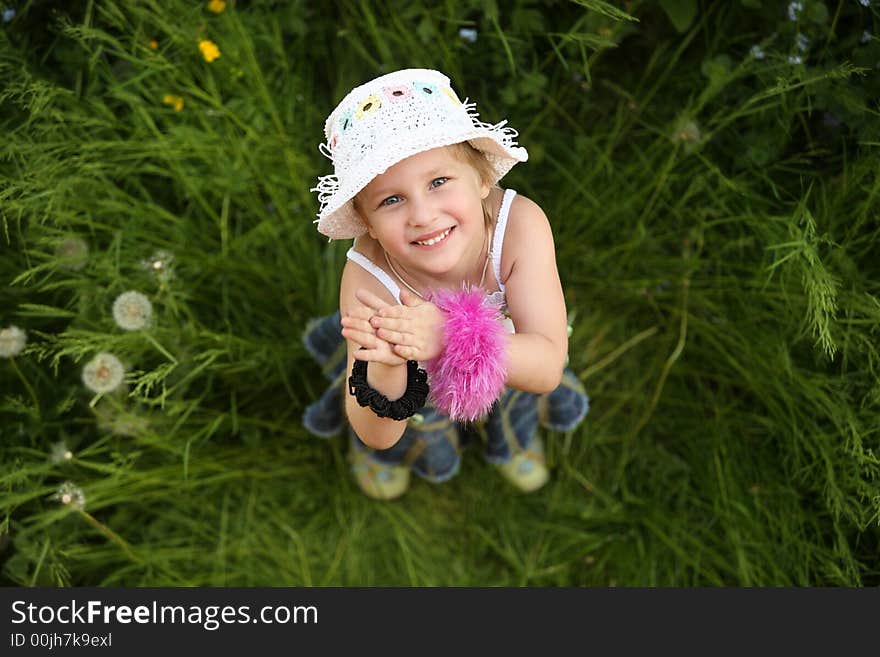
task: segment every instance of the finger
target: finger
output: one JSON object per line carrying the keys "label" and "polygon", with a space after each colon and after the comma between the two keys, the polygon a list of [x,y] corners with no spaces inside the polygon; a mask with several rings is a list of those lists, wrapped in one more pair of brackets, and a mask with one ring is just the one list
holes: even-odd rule
{"label": "finger", "polygon": [[341,323],[344,328],[348,328],[370,333],[374,333],[376,331],[368,319],[362,319],[350,317],[342,318]]}
{"label": "finger", "polygon": [[343,337],[359,345],[368,349],[375,349],[380,346],[381,339],[372,333],[348,328],[343,328],[342,333]]}
{"label": "finger", "polygon": [[384,317],[399,318],[404,317],[409,313],[408,306],[396,305],[386,305],[386,306],[377,310],[375,314],[380,317]]}
{"label": "finger", "polygon": [[403,333],[382,328],[377,331],[377,336],[386,341],[396,345],[411,345],[413,342],[413,336],[409,334]]}
{"label": "finger", "polygon": [[368,306],[364,305],[359,305],[353,309],[347,316],[361,319],[365,320],[369,320],[375,313],[373,309]]}
{"label": "finger", "polygon": [[404,345],[396,344],[393,348],[394,353],[403,358],[410,360],[417,360],[417,356],[419,352],[417,348],[408,345]]}
{"label": "finger", "polygon": [[369,361],[382,361],[387,359],[387,355],[382,355],[381,350],[363,348],[354,352],[353,356],[355,360]]}
{"label": "finger", "polygon": [[383,363],[389,365],[398,365],[403,363],[406,359],[392,352],[384,352],[381,350],[361,349],[354,352],[354,356],[355,360]]}
{"label": "finger", "polygon": [[396,331],[407,332],[411,332],[411,321],[407,319],[398,319],[378,316],[376,315],[369,320],[368,324],[374,329],[383,328]]}
{"label": "finger", "polygon": [[389,304],[368,290],[362,288],[356,289],[356,298],[362,303],[376,311],[389,305]]}

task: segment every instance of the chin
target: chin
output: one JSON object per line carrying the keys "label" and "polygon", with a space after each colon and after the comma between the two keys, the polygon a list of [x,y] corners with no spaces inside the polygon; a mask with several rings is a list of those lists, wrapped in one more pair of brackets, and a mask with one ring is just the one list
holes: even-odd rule
{"label": "chin", "polygon": [[443,273],[454,267],[461,255],[456,249],[446,249],[442,251],[427,252],[417,248],[413,248],[409,253],[410,261],[419,268],[427,272],[436,273]]}

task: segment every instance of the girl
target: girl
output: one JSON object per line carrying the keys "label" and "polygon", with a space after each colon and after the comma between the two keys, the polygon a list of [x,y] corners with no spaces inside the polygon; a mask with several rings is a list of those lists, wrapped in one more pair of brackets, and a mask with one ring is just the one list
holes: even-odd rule
{"label": "girl", "polygon": [[410,469],[432,481],[445,481],[458,470],[460,447],[476,433],[485,440],[487,459],[498,464],[503,475],[522,491],[537,490],[548,478],[536,422],[569,431],[586,414],[587,398],[575,376],[566,370],[568,339],[565,303],[556,264],[551,228],[543,211],[533,201],[496,185],[515,163],[528,160],[527,150],[516,145],[512,128],[479,122],[473,103],[461,103],[444,74],[427,69],[407,69],[384,75],[352,90],[326,119],[324,152],[334,163],[334,174],[319,179],[318,231],[334,240],[355,238],[341,280],[339,305],[346,350],[344,409],[352,431],[351,459],[358,484],[370,496],[389,500],[407,490]]}

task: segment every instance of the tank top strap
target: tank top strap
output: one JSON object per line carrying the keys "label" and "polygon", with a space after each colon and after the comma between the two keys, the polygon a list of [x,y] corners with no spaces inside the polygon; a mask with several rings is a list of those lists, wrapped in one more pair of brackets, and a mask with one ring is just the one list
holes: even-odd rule
{"label": "tank top strap", "polygon": [[400,288],[388,274],[376,265],[364,255],[356,251],[351,247],[346,254],[347,259],[352,260],[373,275],[392,295],[400,304]]}
{"label": "tank top strap", "polygon": [[496,222],[492,245],[492,259],[493,271],[500,291],[504,292],[505,287],[501,281],[501,269],[502,251],[505,231],[510,208],[513,200],[517,192],[511,189],[507,189],[504,194]]}

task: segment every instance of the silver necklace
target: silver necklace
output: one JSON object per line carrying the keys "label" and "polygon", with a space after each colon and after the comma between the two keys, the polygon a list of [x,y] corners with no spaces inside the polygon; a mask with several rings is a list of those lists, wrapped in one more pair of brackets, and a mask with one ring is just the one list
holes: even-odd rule
{"label": "silver necklace", "polygon": [[[403,278],[397,271],[391,262],[386,250],[383,247],[383,252],[386,262],[391,270],[395,275],[408,289],[419,297],[425,300],[425,297],[409,284]],[[483,287],[491,254],[491,239],[487,239],[488,244],[486,254],[486,258],[483,269],[481,278],[478,287]]]}

